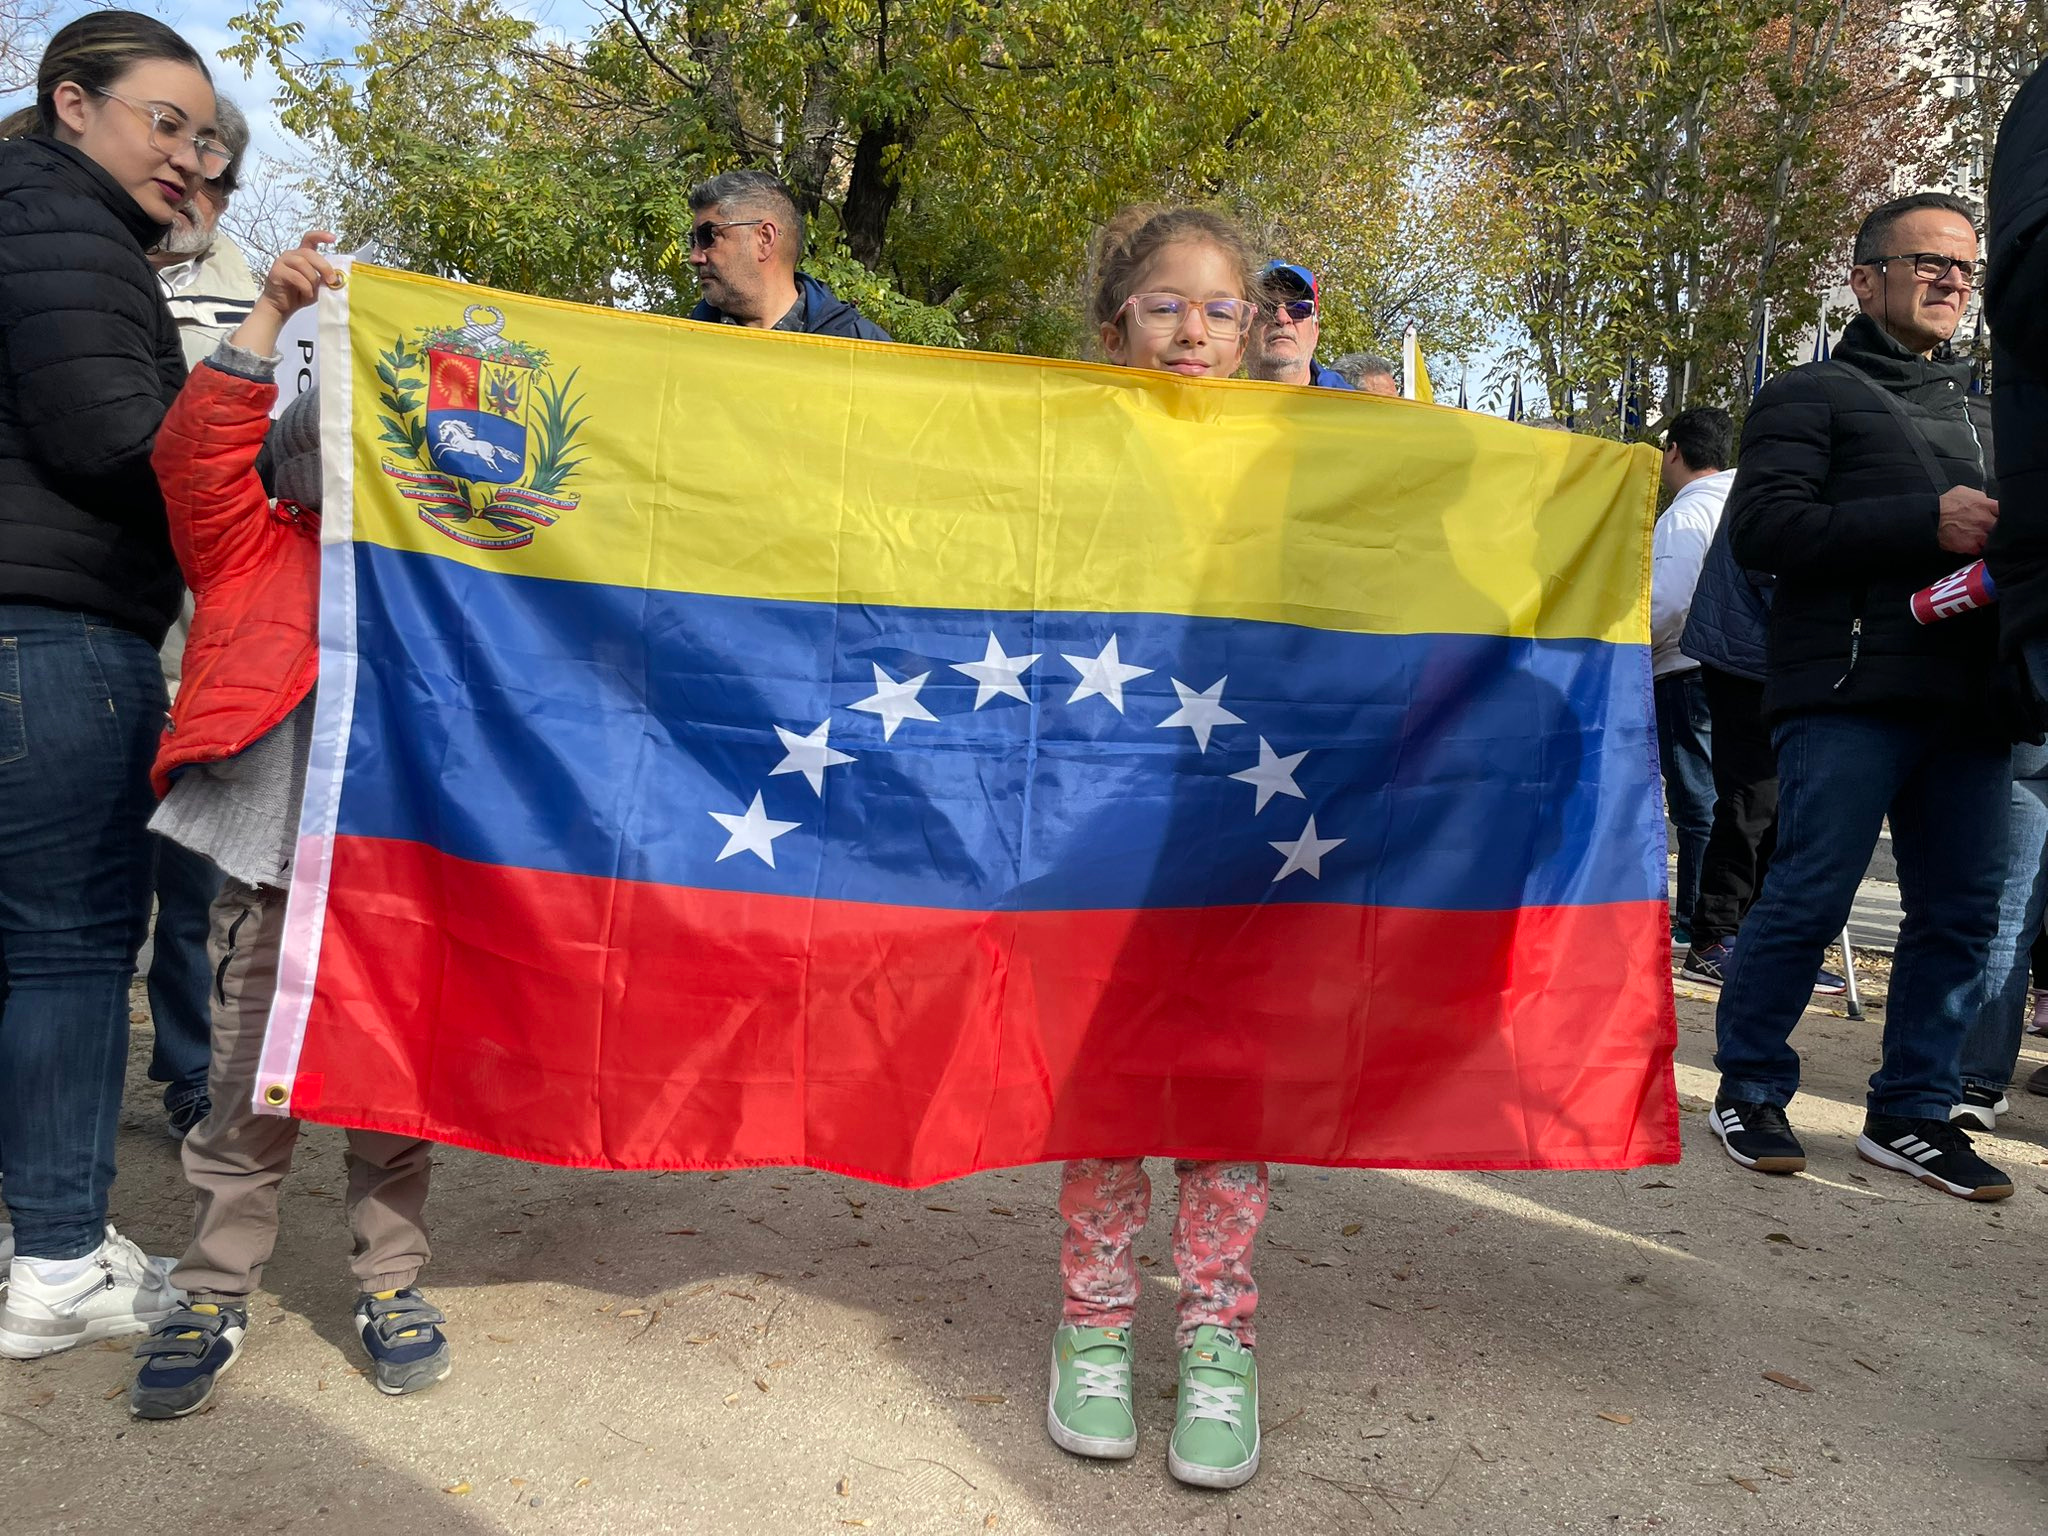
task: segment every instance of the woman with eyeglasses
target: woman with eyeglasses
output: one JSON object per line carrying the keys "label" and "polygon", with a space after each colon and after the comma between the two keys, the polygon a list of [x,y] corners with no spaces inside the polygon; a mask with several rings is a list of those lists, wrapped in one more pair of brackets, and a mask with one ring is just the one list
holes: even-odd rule
{"label": "woman with eyeglasses", "polygon": [[106,1223],[128,1042],[128,987],[151,901],[150,766],[167,705],[157,652],[183,596],[150,454],[161,422],[186,375],[179,338],[144,252],[165,234],[175,209],[228,159],[215,134],[215,95],[201,55],[161,21],[126,11],[90,13],[54,36],[39,66],[35,104],[0,125],[0,1175],[13,1226],[8,1290],[0,1315],[0,1354],[26,1359],[146,1328],[175,1308],[166,1262],[149,1258]]}

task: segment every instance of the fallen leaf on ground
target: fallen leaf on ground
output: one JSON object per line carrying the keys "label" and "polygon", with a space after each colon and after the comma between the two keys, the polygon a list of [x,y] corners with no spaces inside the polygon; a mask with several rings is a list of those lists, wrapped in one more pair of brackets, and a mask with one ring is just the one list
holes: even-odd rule
{"label": "fallen leaf on ground", "polygon": [[755,1303],[758,1299],[754,1294],[735,1290],[728,1290],[723,1293],[729,1297]]}
{"label": "fallen leaf on ground", "polygon": [[1007,1217],[1015,1215],[1015,1211],[1010,1208],[1002,1206],[989,1206],[989,1213]]}
{"label": "fallen leaf on ground", "polygon": [[717,1336],[716,1332],[707,1334],[698,1334],[687,1336],[686,1343],[693,1345],[702,1345],[713,1341]]}
{"label": "fallen leaf on ground", "polygon": [[768,1369],[773,1370],[777,1370],[785,1368],[792,1363],[789,1359],[785,1358],[769,1362]]}
{"label": "fallen leaf on ground", "polygon": [[843,1525],[864,1528],[873,1526],[874,1521],[869,1518],[844,1518],[839,1522]]}
{"label": "fallen leaf on ground", "polygon": [[1759,1485],[1752,1480],[1738,1476],[1730,1475],[1730,1480],[1740,1487],[1754,1494],[1760,1493]]}
{"label": "fallen leaf on ground", "polygon": [[1605,1411],[1600,1411],[1597,1416],[1602,1419],[1618,1425],[1628,1425],[1634,1422],[1633,1416],[1629,1414]]}
{"label": "fallen leaf on ground", "polygon": [[847,1497],[850,1493],[850,1479],[843,1477],[837,1481],[835,1488],[836,1494],[841,1497]]}
{"label": "fallen leaf on ground", "polygon": [[998,1513],[990,1512],[985,1517],[983,1524],[985,1529],[992,1530],[998,1527],[999,1521]]}
{"label": "fallen leaf on ground", "polygon": [[486,1334],[487,1340],[503,1344],[509,1344],[515,1342],[513,1337],[494,1334]]}
{"label": "fallen leaf on ground", "polygon": [[735,1404],[739,1399],[739,1393],[734,1392],[724,1396],[723,1403],[728,1406]]}
{"label": "fallen leaf on ground", "polygon": [[1763,1379],[1796,1392],[1810,1392],[1814,1390],[1812,1386],[1786,1373],[1773,1370],[1762,1372]]}
{"label": "fallen leaf on ground", "polygon": [[510,1485],[516,1488],[525,1486],[527,1480],[519,1477],[513,1477],[508,1480]]}
{"label": "fallen leaf on ground", "polygon": [[999,1405],[1006,1404],[1008,1400],[1006,1396],[999,1394],[982,1393],[969,1395],[967,1401],[978,1404],[989,1405]]}
{"label": "fallen leaf on ground", "polygon": [[1788,1245],[1804,1250],[1808,1248],[1807,1244],[1785,1233],[1779,1232],[1767,1233],[1764,1241]]}
{"label": "fallen leaf on ground", "polygon": [[617,1316],[621,1318],[631,1318],[645,1315],[645,1308],[634,1307],[620,1311]]}
{"label": "fallen leaf on ground", "polygon": [[925,1209],[936,1212],[947,1213],[954,1213],[955,1209],[948,1205],[932,1203],[926,1203]]}
{"label": "fallen leaf on ground", "polygon": [[523,1229],[495,1229],[495,1235],[522,1235]]}
{"label": "fallen leaf on ground", "polygon": [[755,1377],[753,1383],[761,1393],[769,1393],[770,1387],[765,1378]]}
{"label": "fallen leaf on ground", "polygon": [[574,1489],[581,1489],[590,1486],[592,1481],[589,1477],[581,1477],[572,1485]]}
{"label": "fallen leaf on ground", "polygon": [[615,1304],[614,1302],[607,1302],[596,1309],[601,1313],[607,1313],[611,1311]]}
{"label": "fallen leaf on ground", "polygon": [[103,1396],[103,1401],[110,1401],[119,1396],[128,1389],[122,1384],[117,1384],[106,1392]]}
{"label": "fallen leaf on ground", "polygon": [[55,1390],[43,1389],[29,1395],[27,1399],[28,1406],[37,1408],[49,1405],[55,1398]]}
{"label": "fallen leaf on ground", "polygon": [[679,1229],[665,1229],[661,1235],[684,1235],[691,1236],[698,1235],[698,1229],[690,1228],[683,1228]]}
{"label": "fallen leaf on ground", "polygon": [[1852,1362],[1875,1374],[1882,1374],[1878,1367],[1859,1357],[1852,1357]]}
{"label": "fallen leaf on ground", "polygon": [[684,1294],[685,1299],[691,1298],[709,1293],[717,1288],[715,1282],[707,1282],[697,1286]]}
{"label": "fallen leaf on ground", "polygon": [[472,1490],[471,1484],[465,1480],[443,1487],[441,1491],[448,1494],[460,1496],[469,1494]]}
{"label": "fallen leaf on ground", "polygon": [[1794,1477],[1794,1471],[1789,1468],[1767,1465],[1760,1468],[1766,1472],[1781,1479],[1790,1480]]}
{"label": "fallen leaf on ground", "polygon": [[1658,1180],[1637,1186],[1641,1189],[1670,1189],[1676,1187],[1668,1181]]}
{"label": "fallen leaf on ground", "polygon": [[1353,1222],[1345,1225],[1341,1230],[1341,1235],[1347,1237],[1354,1236],[1362,1231],[1362,1224]]}

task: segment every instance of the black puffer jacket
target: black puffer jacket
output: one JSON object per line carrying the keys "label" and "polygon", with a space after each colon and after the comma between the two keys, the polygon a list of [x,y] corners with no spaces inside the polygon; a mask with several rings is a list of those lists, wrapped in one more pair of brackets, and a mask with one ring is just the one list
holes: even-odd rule
{"label": "black puffer jacket", "polygon": [[1910,616],[1910,595],[1968,562],[1937,543],[1938,493],[1915,452],[1905,426],[1843,363],[1873,377],[1914,417],[1950,483],[1983,489],[1988,470],[1967,406],[1968,364],[1930,361],[1904,349],[1865,315],[1848,326],[1832,361],[1805,365],[1771,379],[1758,394],[1745,421],[1737,481],[1727,509],[1732,551],[1742,566],[1775,575],[1764,708],[1773,717],[1804,710],[1898,711],[1972,732],[2005,732],[1994,695],[1996,619],[1984,611],[1922,627]]}
{"label": "black puffer jacket", "polygon": [[1987,257],[1991,272],[1984,301],[1993,336],[1993,405],[2005,451],[2000,467],[2000,516],[1986,554],[2000,593],[1999,611],[2007,650],[2048,635],[2048,69],[2041,69],[2019,91],[2000,130],[1990,184]]}
{"label": "black puffer jacket", "polygon": [[123,189],[86,155],[47,138],[0,141],[0,603],[29,602],[94,612],[158,645],[178,611],[183,589],[150,456],[158,428],[186,375],[178,334],[143,251],[164,232]]}

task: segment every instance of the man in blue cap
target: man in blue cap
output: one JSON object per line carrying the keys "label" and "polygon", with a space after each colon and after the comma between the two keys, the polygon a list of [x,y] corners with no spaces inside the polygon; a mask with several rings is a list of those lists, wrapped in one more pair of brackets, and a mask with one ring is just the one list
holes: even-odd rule
{"label": "man in blue cap", "polygon": [[1333,369],[1322,365],[1314,355],[1319,336],[1319,286],[1313,272],[1297,264],[1274,260],[1264,274],[1260,314],[1252,335],[1248,368],[1250,375],[1259,380],[1350,390],[1355,386]]}

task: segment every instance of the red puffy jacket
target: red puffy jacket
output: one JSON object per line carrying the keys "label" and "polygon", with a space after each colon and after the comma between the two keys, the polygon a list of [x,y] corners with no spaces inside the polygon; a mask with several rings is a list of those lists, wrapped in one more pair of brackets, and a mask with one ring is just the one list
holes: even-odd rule
{"label": "red puffy jacket", "polygon": [[277,389],[202,363],[174,401],[158,433],[152,460],[162,487],[173,547],[197,602],[176,700],[152,771],[153,788],[162,797],[177,770],[192,763],[222,760],[241,752],[284,719],[312,689],[318,668],[319,518],[290,504],[272,506],[255,468]]}

